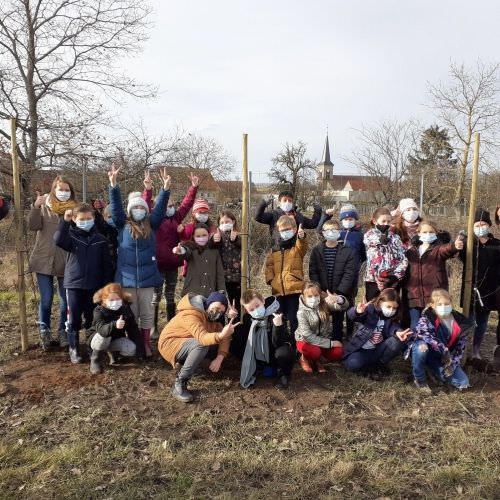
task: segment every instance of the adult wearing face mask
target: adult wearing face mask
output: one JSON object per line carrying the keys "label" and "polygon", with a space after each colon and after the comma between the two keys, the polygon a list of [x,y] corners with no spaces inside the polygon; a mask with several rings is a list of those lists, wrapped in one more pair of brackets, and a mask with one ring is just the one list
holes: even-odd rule
{"label": "adult wearing face mask", "polygon": [[37,193],[37,197],[30,211],[28,219],[28,230],[36,232],[36,238],[33,249],[29,259],[29,271],[35,273],[40,293],[39,316],[39,331],[42,349],[48,350],[51,340],[51,319],[54,290],[54,279],[57,279],[60,313],[58,330],[58,338],[60,347],[67,347],[68,343],[65,324],[67,319],[67,302],[63,282],[66,254],[64,250],[55,246],[54,235],[58,228],[61,219],[67,210],[73,209],[76,204],[74,188],[69,180],[63,176],[57,176],[53,181],[51,189],[48,194]]}
{"label": "adult wearing face mask", "polygon": [[218,356],[211,362],[209,369],[213,372],[219,372],[222,363],[229,351],[229,345],[235,328],[238,324],[233,323],[235,314],[227,325],[223,327],[225,313],[228,306],[227,298],[223,293],[215,292],[206,297],[195,294],[187,294],[179,302],[176,315],[165,327],[161,333],[158,344],[159,351],[162,357],[176,369],[176,376],[171,392],[174,398],[183,403],[188,403],[193,400],[193,396],[186,386],[207,354],[210,346],[218,345]]}
{"label": "adult wearing face mask", "polygon": [[278,199],[279,208],[272,210],[266,210],[273,200],[272,196],[267,200],[262,200],[257,209],[255,220],[260,223],[268,225],[271,234],[275,242],[278,243],[280,239],[279,231],[275,230],[277,222],[282,216],[286,215],[294,218],[298,228],[301,224],[304,229],[316,229],[320,220],[322,212],[322,208],[319,204],[315,203],[313,216],[309,218],[303,215],[295,206],[293,193],[289,191],[284,191],[279,194]]}
{"label": "adult wearing face mask", "polygon": [[[160,226],[156,232],[156,256],[159,270],[163,278],[163,284],[155,289],[153,297],[154,321],[151,338],[155,339],[159,337],[159,332],[157,327],[160,303],[164,292],[166,303],[167,322],[175,316],[175,293],[178,277],[178,269],[182,264],[182,260],[171,251],[181,242],[184,229],[182,222],[194,205],[198,189],[199,178],[190,172],[189,177],[191,184],[180,204],[177,208],[173,200],[169,199],[163,219]],[[153,185],[148,169],[144,181],[144,190],[142,196],[150,208],[152,208]]]}
{"label": "adult wearing face mask", "polygon": [[170,186],[171,180],[165,169],[159,170],[163,185],[158,194],[155,206],[149,216],[149,208],[139,192],[129,194],[126,213],[123,207],[120,189],[117,184],[118,169],[113,164],[108,174],[110,182],[109,192],[110,208],[113,222],[118,231],[118,258],[115,279],[132,298],[132,310],[139,325],[146,357],[152,356],[151,350],[150,335],[153,324],[153,308],[152,303],[154,288],[160,286],[163,281],[158,269],[156,258],[156,242],[155,233],[160,226],[165,214],[170,192]]}
{"label": "adult wearing face mask", "polygon": [[393,223],[394,227],[394,232],[400,237],[404,247],[406,249],[410,248],[412,238],[417,234],[418,226],[422,220],[418,205],[416,203],[412,198],[406,198],[400,200]]}
{"label": "adult wearing face mask", "polygon": [[[480,348],[487,328],[490,312],[500,310],[500,240],[491,235],[491,221],[490,214],[486,209],[478,208],[475,213],[474,224],[474,234],[472,238],[468,238],[466,244],[473,244],[473,266],[471,308],[469,317],[477,322],[473,342],[473,358],[481,359]],[[465,282],[465,265],[462,280],[461,305],[463,304],[463,298]],[[459,253],[461,259],[465,264],[466,256],[466,247]]]}

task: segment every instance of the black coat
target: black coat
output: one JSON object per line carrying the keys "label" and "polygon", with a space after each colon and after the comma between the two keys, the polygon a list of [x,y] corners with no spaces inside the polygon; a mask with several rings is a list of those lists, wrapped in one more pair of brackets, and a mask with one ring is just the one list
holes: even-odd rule
{"label": "black coat", "polygon": [[321,243],[312,249],[309,262],[309,279],[320,284],[322,291],[328,291],[349,297],[351,296],[356,270],[356,259],[351,248],[347,247],[340,243],[338,243],[332,282],[328,284],[328,277],[326,264],[324,254],[325,243]]}
{"label": "black coat", "polygon": [[[144,346],[141,340],[139,329],[136,321],[128,302],[124,302],[121,308],[116,311],[112,311],[101,304],[97,305],[94,310],[93,321],[89,330],[87,330],[87,338],[86,343],[90,346],[92,339],[97,332],[104,337],[110,337],[114,340],[126,336],[135,343],[138,355],[144,355]],[[122,329],[116,329],[116,322],[121,315],[125,321],[125,327]]]}
{"label": "black coat", "polygon": [[111,281],[113,276],[113,268],[106,238],[97,232],[95,226],[88,232],[80,229],[61,219],[58,230],[54,233],[54,240],[57,246],[68,252],[67,254],[64,275],[64,287],[71,289],[96,290],[100,288]]}
{"label": "black coat", "polygon": [[96,212],[95,217],[95,224],[98,232],[106,238],[108,242],[108,246],[114,271],[116,270],[117,253],[118,243],[118,230],[113,226],[106,222],[100,213]]}

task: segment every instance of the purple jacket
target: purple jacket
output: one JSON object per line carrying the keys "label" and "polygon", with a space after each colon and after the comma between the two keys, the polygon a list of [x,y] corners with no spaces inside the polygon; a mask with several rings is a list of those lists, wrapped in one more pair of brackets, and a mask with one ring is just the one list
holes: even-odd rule
{"label": "purple jacket", "polygon": [[[176,255],[172,253],[173,248],[177,246],[181,240],[177,230],[179,225],[191,209],[195,201],[198,188],[190,185],[180,205],[172,217],[165,217],[156,232],[156,257],[159,270],[162,273],[170,270],[174,270],[183,265],[183,260]],[[142,197],[148,204],[151,209],[152,204],[152,190],[144,190]]]}

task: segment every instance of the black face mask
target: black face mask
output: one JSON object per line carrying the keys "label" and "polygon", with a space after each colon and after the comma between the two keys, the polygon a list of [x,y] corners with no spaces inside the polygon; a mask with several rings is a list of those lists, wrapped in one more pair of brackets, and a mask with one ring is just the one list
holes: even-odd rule
{"label": "black face mask", "polygon": [[378,224],[377,223],[376,228],[383,233],[385,233],[389,230],[390,226],[391,225],[382,225]]}
{"label": "black face mask", "polygon": [[207,318],[208,316],[209,321],[214,322],[221,321],[224,315],[224,314],[218,311],[211,311],[207,313]]}

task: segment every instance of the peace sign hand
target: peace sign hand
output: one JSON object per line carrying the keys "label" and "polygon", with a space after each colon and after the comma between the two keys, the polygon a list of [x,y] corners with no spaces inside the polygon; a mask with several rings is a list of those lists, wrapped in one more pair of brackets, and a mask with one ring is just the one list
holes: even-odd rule
{"label": "peace sign hand", "polygon": [[410,328],[406,328],[408,329],[398,331],[397,330],[396,335],[401,342],[406,342],[411,335],[412,334],[412,330]]}
{"label": "peace sign hand", "polygon": [[230,320],[235,319],[238,317],[238,312],[235,306],[235,300],[233,300],[228,309],[227,315]]}
{"label": "peace sign hand", "polygon": [[199,184],[199,177],[195,175],[192,172],[188,174],[188,178],[189,178],[193,187],[197,187]]}
{"label": "peace sign hand", "polygon": [[117,168],[116,167],[114,161],[111,166],[111,170],[109,171],[108,172],[108,176],[110,183],[111,187],[116,187],[117,183],[117,177],[119,170],[120,172],[121,167]]}
{"label": "peace sign hand", "polygon": [[220,333],[219,336],[220,341],[222,341],[231,338],[234,332],[234,329],[241,324],[241,322],[235,323],[233,323],[234,319],[235,318],[231,319],[229,323],[225,325],[223,329]]}
{"label": "peace sign hand", "polygon": [[367,304],[364,300],[356,306],[356,312],[359,314],[361,314],[366,310]]}
{"label": "peace sign hand", "polygon": [[148,169],[145,170],[145,175],[143,183],[146,190],[152,190],[153,184],[151,177],[150,170]]}
{"label": "peace sign hand", "polygon": [[161,179],[163,183],[163,189],[165,190],[169,190],[170,188],[171,183],[171,179],[170,175],[168,175],[166,166],[159,170],[161,171],[159,173]]}
{"label": "peace sign hand", "polygon": [[276,314],[278,313],[273,313],[273,324],[278,327],[283,325],[283,315],[282,313]]}

